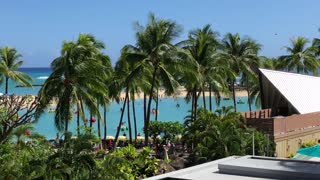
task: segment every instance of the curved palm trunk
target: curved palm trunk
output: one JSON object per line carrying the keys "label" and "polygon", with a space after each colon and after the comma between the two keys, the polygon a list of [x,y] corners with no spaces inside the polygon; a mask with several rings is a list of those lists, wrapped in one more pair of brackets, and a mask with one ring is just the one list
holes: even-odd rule
{"label": "curved palm trunk", "polygon": [[104,113],[103,117],[104,115],[103,121],[104,119],[104,125],[103,123],[104,127],[104,135],[103,139],[106,140],[107,132],[107,120],[106,109],[106,105],[104,105]]}
{"label": "curved palm trunk", "polygon": [[157,87],[157,93],[156,104],[156,108],[155,121],[159,120],[158,119],[158,107],[159,95],[159,91]]}
{"label": "curved palm trunk", "polygon": [[248,99],[249,111],[251,112],[252,111],[251,102],[250,92],[249,85],[248,77],[246,77],[246,87],[248,95]]}
{"label": "curved palm trunk", "polygon": [[5,77],[5,94],[8,94],[8,85],[9,87],[8,82],[9,78],[7,77]]}
{"label": "curved palm trunk", "polygon": [[118,125],[116,134],[115,139],[115,143],[113,144],[113,148],[114,150],[117,146],[118,144],[117,140],[118,142],[118,138],[120,133],[121,127],[120,129],[123,119],[123,117],[124,113],[127,100],[128,97],[126,95],[123,105],[121,115],[120,120]]}
{"label": "curved palm trunk", "polygon": [[233,97],[234,107],[234,111],[237,112],[236,99],[235,90],[235,86],[234,85],[235,81],[233,79],[232,81],[232,89]]}
{"label": "curved palm trunk", "polygon": [[135,102],[133,98],[132,100],[132,106],[133,112],[134,124],[134,128],[135,140],[135,144],[137,140],[137,128],[136,117],[135,106]]}
{"label": "curved palm trunk", "polygon": [[212,95],[211,91],[212,91],[211,85],[209,85],[209,108],[212,113]]}
{"label": "curved palm trunk", "polygon": [[127,101],[127,113],[128,119],[129,133],[129,143],[132,144],[132,130],[131,126],[130,111],[130,100],[129,96],[128,87],[126,91]]}
{"label": "curved palm trunk", "polygon": [[157,70],[157,65],[154,69],[154,70],[151,83],[151,88],[149,94],[148,104],[147,109],[147,114],[144,124],[145,141],[145,145],[148,145],[149,129],[150,116],[151,110],[151,105],[153,93],[153,88],[154,90],[156,76]]}

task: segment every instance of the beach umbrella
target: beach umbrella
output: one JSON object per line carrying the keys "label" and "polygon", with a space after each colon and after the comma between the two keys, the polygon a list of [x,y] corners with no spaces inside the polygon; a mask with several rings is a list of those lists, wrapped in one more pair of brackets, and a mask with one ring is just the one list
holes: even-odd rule
{"label": "beach umbrella", "polygon": [[146,139],[142,136],[137,136],[137,140],[143,140]]}
{"label": "beach umbrella", "polygon": [[106,139],[109,140],[114,140],[115,139],[114,136],[106,136]]}
{"label": "beach umbrella", "polygon": [[128,138],[125,136],[119,136],[118,139],[121,140],[126,140]]}

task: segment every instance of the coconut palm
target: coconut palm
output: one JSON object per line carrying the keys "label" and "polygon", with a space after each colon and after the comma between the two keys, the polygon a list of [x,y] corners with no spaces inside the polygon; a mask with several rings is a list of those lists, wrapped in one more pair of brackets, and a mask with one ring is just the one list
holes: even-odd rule
{"label": "coconut palm", "polygon": [[[127,109],[128,120],[129,130],[129,135],[130,143],[132,143],[132,131],[130,117],[130,98],[132,103],[134,118],[134,122],[135,140],[137,137],[137,130],[134,101],[135,99],[135,94],[141,91],[141,89],[147,89],[150,85],[149,80],[151,75],[147,68],[144,67],[144,65],[136,61],[131,60],[128,55],[131,50],[124,47],[122,51],[121,56],[115,67],[115,75],[118,83],[120,87],[119,90],[119,94],[125,88],[125,101],[122,109],[123,113],[126,107]],[[118,128],[115,139],[117,140],[120,132],[120,128]],[[123,118],[120,118],[119,127],[122,123]],[[126,102],[127,108],[125,105]]]}
{"label": "coconut palm", "polygon": [[[160,19],[156,19],[152,13],[149,17],[149,21],[145,27],[137,24],[137,31],[136,36],[137,42],[136,46],[128,45],[127,48],[129,48],[133,51],[128,55],[129,59],[135,60],[140,62],[149,68],[152,74],[152,77],[150,81],[151,86],[146,94],[147,94],[149,98],[147,104],[144,124],[145,138],[146,144],[148,141],[148,128],[150,120],[151,108],[151,104],[155,91],[158,86],[157,82],[162,82],[165,88],[167,94],[171,94],[175,91],[179,84],[174,77],[171,72],[167,69],[168,67],[172,68],[176,66],[175,57],[176,59],[175,53],[176,49],[171,43],[173,39],[179,35],[180,29],[174,22],[167,20]],[[173,68],[177,70],[179,68]]]}
{"label": "coconut palm", "polygon": [[284,47],[285,49],[288,53],[288,55],[284,55],[279,57],[279,58],[282,68],[286,68],[289,71],[295,71],[298,73],[307,73],[311,72],[315,74],[319,73],[318,72],[319,62],[315,55],[315,48],[312,46],[308,47],[309,40],[305,38],[300,36],[300,37],[292,39],[291,40],[291,46],[286,46]]}
{"label": "coconut palm", "polygon": [[[108,89],[108,83],[113,76],[114,72],[109,56],[103,54],[99,54],[97,58],[98,58],[99,61],[100,59],[101,65],[104,69],[104,70],[107,75],[107,79],[104,79],[105,85],[106,85],[106,89]],[[105,139],[107,135],[106,133],[107,119],[106,121],[107,116],[106,114],[107,106],[109,105],[111,96],[107,90],[108,95],[106,97],[105,94],[98,93],[96,97],[97,97],[97,106],[101,105],[102,106],[104,111],[103,114],[104,136],[104,140]],[[97,121],[98,131],[98,135],[99,139],[101,139],[101,135],[100,122],[101,118],[99,116],[98,119],[98,123]]]}
{"label": "coconut palm", "polygon": [[108,75],[105,70],[104,66],[101,66],[101,60],[97,57],[100,53],[100,49],[104,48],[104,44],[96,40],[92,35],[84,34],[80,34],[76,42],[64,42],[61,51],[61,56],[57,58],[51,63],[52,73],[41,88],[38,95],[40,100],[40,104],[37,110],[38,118],[45,109],[53,98],[57,98],[57,104],[55,114],[55,124],[58,130],[68,130],[68,121],[72,119],[70,110],[71,110],[74,104],[76,104],[80,107],[79,112],[84,120],[84,105],[94,114],[100,116],[97,106],[95,95],[100,94],[100,96],[104,96],[108,97],[107,88],[105,88],[104,80],[107,79]]}
{"label": "coconut palm", "polygon": [[22,56],[18,53],[16,49],[8,47],[5,47],[0,49],[0,71],[3,75],[5,80],[5,94],[8,94],[8,89],[9,85],[8,82],[10,78],[14,81],[15,81],[24,86],[31,87],[32,87],[32,78],[26,74],[19,71],[18,72],[18,68],[22,66],[23,62],[22,60],[19,60]]}
{"label": "coconut palm", "polygon": [[[258,59],[257,54],[260,49],[260,45],[253,40],[249,38],[245,38],[241,39],[240,35],[237,33],[235,34],[227,33],[222,41],[223,50],[220,54],[220,58],[224,60],[230,64],[230,67],[238,77],[241,73],[248,74],[252,74],[251,66],[256,65],[258,65]],[[229,80],[231,84],[232,94],[233,94],[234,110],[237,111],[236,105],[235,84],[235,78],[233,77],[228,77]]]}
{"label": "coconut palm", "polygon": [[[187,82],[194,84],[192,85],[187,85],[189,92],[188,94],[192,94],[192,111],[195,115],[197,111],[197,104],[198,98],[202,91],[204,107],[206,110],[205,90],[209,88],[210,95],[213,90],[217,101],[219,103],[220,92],[226,90],[225,76],[228,72],[231,73],[228,68],[216,55],[216,50],[219,44],[217,39],[218,33],[213,31],[209,25],[205,25],[202,29],[197,29],[189,33],[189,38],[186,40],[177,44],[182,47],[186,51],[187,57],[198,64],[198,68],[194,71],[198,72],[197,77],[194,82],[193,82],[188,79]],[[210,96],[209,106],[212,111],[211,96]]]}

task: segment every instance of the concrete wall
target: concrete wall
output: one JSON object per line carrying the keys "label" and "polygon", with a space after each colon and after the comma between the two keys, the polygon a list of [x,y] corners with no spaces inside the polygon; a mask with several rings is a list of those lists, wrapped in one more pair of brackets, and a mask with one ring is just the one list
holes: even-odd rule
{"label": "concrete wall", "polygon": [[318,142],[319,139],[320,141],[320,128],[318,127],[302,131],[291,133],[286,135],[280,136],[275,137],[276,149],[276,153],[277,157],[283,157],[281,158],[287,157],[291,154],[295,154],[299,148],[300,148],[303,143],[314,142]]}
{"label": "concrete wall", "polygon": [[276,153],[278,157],[287,157],[291,154],[295,154],[298,149],[300,148],[301,144],[309,142],[317,142],[320,138],[320,112],[298,115],[293,115],[285,117],[270,117],[270,109],[266,109],[259,112],[244,113],[245,118],[246,116],[247,125],[269,134],[276,144]]}

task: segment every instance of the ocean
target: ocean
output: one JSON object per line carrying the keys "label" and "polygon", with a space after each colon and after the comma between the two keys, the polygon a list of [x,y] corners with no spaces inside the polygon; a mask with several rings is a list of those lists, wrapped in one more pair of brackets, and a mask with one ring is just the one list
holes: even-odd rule
{"label": "ocean", "polygon": [[[183,97],[178,98],[174,98],[164,97],[159,100],[159,108],[158,121],[175,121],[184,122],[184,118],[188,115],[191,108],[191,103],[188,104]],[[44,135],[49,139],[52,139],[56,137],[57,130],[54,125],[54,113],[50,112],[47,112],[42,115],[37,123],[35,123],[36,132],[38,132]],[[108,108],[107,117],[107,135],[114,136],[116,132],[116,128],[119,122],[122,105],[112,101]],[[33,84],[43,84],[50,74],[52,70],[49,68],[21,68],[20,71],[29,74],[33,79]],[[36,95],[40,89],[40,87],[27,88],[23,87],[16,87],[17,84],[9,80],[9,94],[14,93],[20,95],[24,95],[29,94]],[[138,132],[143,135],[143,100],[139,98],[136,102],[136,111]],[[239,112],[244,112],[248,111],[247,97],[238,97],[237,100],[238,101],[246,102],[242,104],[237,104],[237,108]],[[76,114],[74,114],[73,118],[70,123],[69,128],[71,132],[76,133]],[[220,106],[229,106],[233,105],[232,99],[228,100],[221,100]],[[126,122],[124,126],[128,126],[127,119],[127,112],[125,111],[124,117],[124,121]],[[0,92],[4,92],[4,83],[0,85]],[[203,104],[202,98],[199,98],[199,106],[201,107]],[[218,108],[214,100],[213,100],[212,104],[214,109]],[[252,111],[257,109],[253,104]],[[133,117],[131,117],[132,128],[133,126]],[[101,115],[103,112],[103,108],[100,109]],[[96,128],[97,122],[92,125]],[[85,112],[87,117],[89,117],[89,113]],[[151,107],[155,107],[154,101]],[[153,114],[151,118],[155,118]],[[176,105],[179,104],[179,107]],[[128,135],[128,132],[125,133]],[[208,103],[208,96],[207,101]]]}

